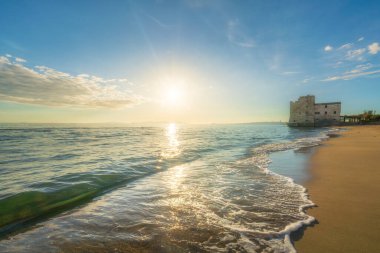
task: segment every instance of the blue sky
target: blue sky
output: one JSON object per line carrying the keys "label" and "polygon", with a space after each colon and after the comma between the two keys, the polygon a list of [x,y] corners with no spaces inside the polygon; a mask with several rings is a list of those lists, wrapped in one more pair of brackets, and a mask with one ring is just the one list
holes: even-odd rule
{"label": "blue sky", "polygon": [[164,1],[0,1],[0,122],[139,122],[174,121],[198,123],[221,122],[287,121],[290,102],[301,95],[314,94],[319,102],[342,101],[343,114],[358,113],[370,109],[380,110],[380,1]]}

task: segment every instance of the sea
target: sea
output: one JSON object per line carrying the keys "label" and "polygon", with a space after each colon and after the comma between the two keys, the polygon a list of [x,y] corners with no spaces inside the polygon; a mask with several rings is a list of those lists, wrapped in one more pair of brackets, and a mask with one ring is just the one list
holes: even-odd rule
{"label": "sea", "polygon": [[334,129],[324,128],[289,128],[286,124],[271,123],[194,125],[171,123],[146,125],[48,124],[0,124],[0,252],[226,252],[295,252],[289,234],[315,220],[303,211],[313,205],[302,185],[310,176],[307,169],[308,159],[314,147],[320,145]]}

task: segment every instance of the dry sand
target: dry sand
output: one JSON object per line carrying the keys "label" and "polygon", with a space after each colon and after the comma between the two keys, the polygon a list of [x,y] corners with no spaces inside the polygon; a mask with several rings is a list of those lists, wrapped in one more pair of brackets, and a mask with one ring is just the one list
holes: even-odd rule
{"label": "dry sand", "polygon": [[316,253],[353,252],[358,253],[362,252],[375,253],[380,252],[380,126],[351,126],[337,138],[332,138],[325,142],[323,146],[317,149],[311,159],[310,166],[313,179],[305,183],[311,199],[318,207],[306,211],[317,219],[318,224],[305,230],[302,238],[294,243],[298,253]]}

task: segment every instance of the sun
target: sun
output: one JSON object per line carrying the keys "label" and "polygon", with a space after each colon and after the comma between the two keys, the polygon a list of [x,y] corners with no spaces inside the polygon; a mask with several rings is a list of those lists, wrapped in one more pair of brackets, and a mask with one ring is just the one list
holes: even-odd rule
{"label": "sun", "polygon": [[165,91],[164,98],[164,102],[169,105],[180,105],[183,103],[184,97],[183,90],[177,87],[170,87]]}
{"label": "sun", "polygon": [[163,106],[174,108],[179,108],[185,105],[186,101],[186,82],[182,79],[181,79],[177,77],[175,78],[167,78],[163,83],[161,87],[161,102]]}

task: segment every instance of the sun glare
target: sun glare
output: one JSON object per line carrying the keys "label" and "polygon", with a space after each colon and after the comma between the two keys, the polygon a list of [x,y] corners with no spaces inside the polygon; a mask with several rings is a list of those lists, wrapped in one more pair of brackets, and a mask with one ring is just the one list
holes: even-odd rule
{"label": "sun glare", "polygon": [[183,91],[175,87],[170,87],[172,88],[168,88],[165,92],[165,103],[169,105],[181,105],[183,101]]}
{"label": "sun glare", "polygon": [[184,80],[179,78],[168,78],[162,82],[161,93],[161,101],[163,105],[168,106],[173,108],[177,108],[183,106],[185,103],[186,98],[185,93],[185,84],[186,84]]}

